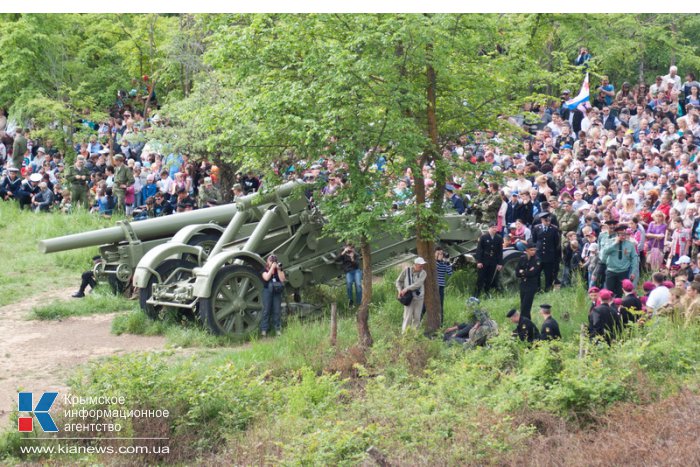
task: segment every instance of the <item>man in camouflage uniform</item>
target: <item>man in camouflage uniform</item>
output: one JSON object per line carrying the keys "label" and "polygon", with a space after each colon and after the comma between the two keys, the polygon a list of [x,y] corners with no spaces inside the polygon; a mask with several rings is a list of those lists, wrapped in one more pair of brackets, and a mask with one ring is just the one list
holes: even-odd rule
{"label": "man in camouflage uniform", "polygon": [[475,221],[480,223],[483,222],[483,204],[485,200],[488,195],[488,188],[486,184],[482,182],[478,186],[478,191],[476,195],[470,200],[469,205],[469,213],[475,215]]}
{"label": "man in camouflage uniform", "polygon": [[475,297],[470,297],[466,303],[467,313],[469,318],[468,323],[463,323],[447,329],[443,338],[446,342],[463,344],[467,348],[473,348],[477,346],[484,346],[489,338],[498,335],[498,327],[496,322],[491,319],[486,311],[479,308],[479,300]]}
{"label": "man in camouflage uniform", "polygon": [[563,237],[568,232],[572,231],[577,232],[579,224],[579,219],[576,213],[573,209],[573,202],[568,200],[563,203],[563,209],[558,210],[556,213],[558,219],[560,231]]}
{"label": "man in camouflage uniform", "polygon": [[27,151],[27,140],[24,135],[24,130],[21,128],[17,128],[13,143],[12,160],[14,167],[21,169],[24,156]]}
{"label": "man in camouflage uniform", "polygon": [[498,213],[502,203],[502,199],[499,192],[499,187],[498,183],[494,182],[489,182],[489,193],[485,200],[484,205],[485,205],[484,212],[484,220],[487,222],[493,222],[497,221]]}
{"label": "man in camouflage uniform", "polygon": [[78,154],[75,164],[67,170],[65,178],[70,187],[71,201],[73,206],[78,206],[79,202],[84,209],[89,209],[88,188],[88,183],[90,179],[90,172],[85,165],[85,157]]}
{"label": "man in camouflage uniform", "polygon": [[498,326],[496,322],[489,317],[488,313],[485,310],[477,309],[474,311],[477,322],[473,328],[469,331],[469,339],[465,344],[465,348],[469,349],[478,346],[486,346],[488,339],[498,335]]}
{"label": "man in camouflage uniform", "polygon": [[220,192],[217,188],[213,186],[211,177],[204,177],[204,185],[199,187],[197,202],[199,208],[208,207],[213,205],[217,205],[222,203],[222,197]]}
{"label": "man in camouflage uniform", "polygon": [[116,154],[113,158],[115,167],[114,176],[113,194],[117,199],[117,203],[116,210],[120,212],[125,212],[125,201],[126,189],[130,186],[134,184],[134,177],[130,168],[124,164],[124,156],[120,154]]}

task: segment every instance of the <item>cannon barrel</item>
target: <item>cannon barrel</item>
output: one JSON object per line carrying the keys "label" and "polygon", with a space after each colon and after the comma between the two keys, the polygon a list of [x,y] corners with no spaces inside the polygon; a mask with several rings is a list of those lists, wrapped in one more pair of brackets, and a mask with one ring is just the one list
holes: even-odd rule
{"label": "cannon barrel", "polygon": [[[170,237],[183,227],[193,224],[201,224],[212,222],[219,224],[228,224],[239,209],[245,209],[270,202],[279,197],[288,197],[299,184],[295,182],[288,182],[267,193],[261,194],[254,193],[241,198],[234,204],[219,206],[168,216],[150,219],[129,223],[128,226],[140,241],[144,241]],[[127,239],[127,226],[116,226],[107,228],[42,240],[38,244],[39,250],[43,253],[50,253],[120,242]]]}

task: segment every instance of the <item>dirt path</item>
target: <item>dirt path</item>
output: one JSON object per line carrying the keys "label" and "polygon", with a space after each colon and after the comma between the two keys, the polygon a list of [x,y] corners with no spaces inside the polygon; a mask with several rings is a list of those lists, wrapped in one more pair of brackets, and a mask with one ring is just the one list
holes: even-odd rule
{"label": "dirt path", "polygon": [[7,426],[10,412],[17,406],[17,388],[37,393],[47,390],[67,390],[66,381],[72,369],[95,358],[137,351],[164,349],[165,338],[128,335],[117,336],[110,333],[111,322],[115,314],[102,314],[84,317],[73,317],[58,321],[27,320],[26,316],[34,306],[69,297],[75,288],[50,291],[36,295],[14,304],[0,307],[0,430]]}

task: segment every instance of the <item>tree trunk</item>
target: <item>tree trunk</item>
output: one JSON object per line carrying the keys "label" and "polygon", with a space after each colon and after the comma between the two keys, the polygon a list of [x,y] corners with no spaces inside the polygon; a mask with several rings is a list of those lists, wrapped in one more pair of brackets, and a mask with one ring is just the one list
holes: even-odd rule
{"label": "tree trunk", "polygon": [[[434,333],[440,326],[440,306],[436,264],[434,260],[434,243],[431,238],[433,234],[429,224],[430,220],[425,218],[420,209],[425,206],[426,194],[422,170],[423,165],[438,158],[438,132],[436,110],[436,74],[432,62],[432,46],[430,43],[426,49],[427,62],[426,73],[426,82],[427,106],[426,113],[427,133],[430,140],[430,147],[425,150],[420,160],[420,164],[415,177],[415,187],[416,201],[418,208],[418,218],[416,223],[417,247],[417,254],[427,261],[425,268],[427,275],[425,286],[425,302],[426,311],[425,328],[427,333]],[[436,190],[442,190],[444,186],[444,174],[441,180],[435,180],[438,184]],[[440,211],[440,206],[433,204],[433,208]]]}
{"label": "tree trunk", "polygon": [[360,248],[362,259],[362,270],[363,274],[362,283],[362,300],[358,308],[357,314],[358,343],[361,348],[366,349],[372,346],[373,342],[369,327],[369,307],[372,296],[372,278],[371,255],[371,248],[367,238],[362,236],[360,244]]}
{"label": "tree trunk", "polygon": [[337,303],[334,301],[331,305],[331,321],[330,326],[331,324],[330,339],[330,345],[335,348],[337,344]]}

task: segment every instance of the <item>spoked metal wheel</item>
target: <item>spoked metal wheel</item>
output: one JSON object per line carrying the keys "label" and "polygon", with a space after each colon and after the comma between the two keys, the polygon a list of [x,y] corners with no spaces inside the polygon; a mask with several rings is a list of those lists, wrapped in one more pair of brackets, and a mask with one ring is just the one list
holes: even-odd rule
{"label": "spoked metal wheel", "polygon": [[[198,234],[193,237],[188,241],[188,245],[195,246],[201,246],[203,249],[206,256],[208,256],[211,251],[219,240],[220,235],[212,234]],[[188,261],[194,263],[198,263],[198,258],[194,255],[188,253],[183,255],[183,260]]]}
{"label": "spoked metal wheel", "polygon": [[258,272],[250,266],[231,265],[222,268],[217,274],[213,283],[210,297],[200,301],[200,316],[202,321],[213,334],[243,337],[256,331],[262,316],[263,306],[263,282]]}
{"label": "spoked metal wheel", "polygon": [[[159,279],[167,283],[171,283],[186,279],[192,276],[192,269],[196,267],[195,263],[177,259],[169,259],[160,264],[156,269],[160,279],[155,275],[152,275],[146,288],[139,289],[139,302],[141,308],[150,319],[157,320],[161,319],[166,311],[167,307],[146,303],[151,297],[154,284],[159,283]],[[189,310],[182,308],[177,308],[180,312],[186,315]]]}
{"label": "spoked metal wheel", "polygon": [[516,268],[520,258],[525,254],[516,250],[505,253],[503,268],[500,273],[500,283],[501,289],[505,292],[513,292],[518,290],[518,279],[516,275]]}

